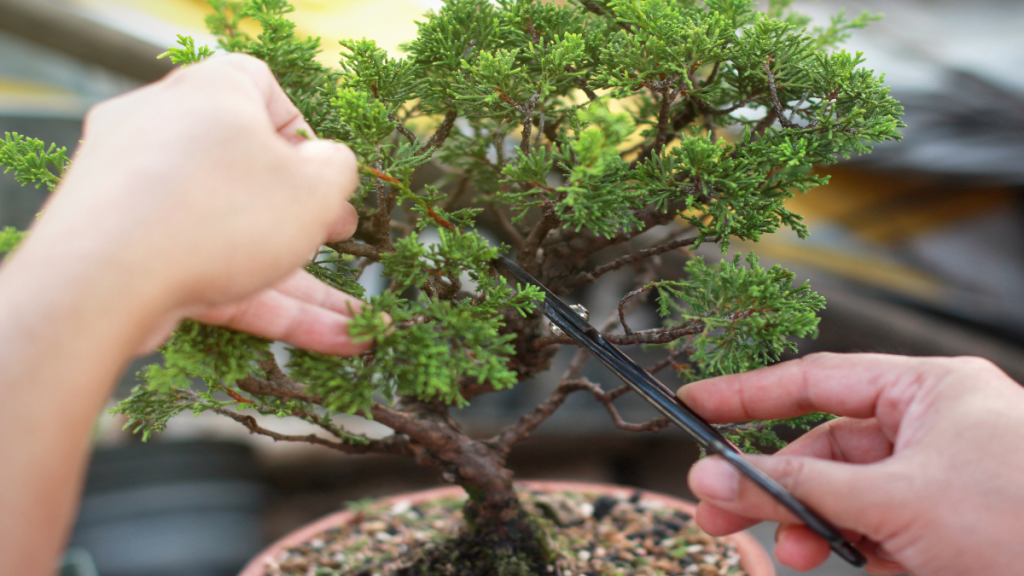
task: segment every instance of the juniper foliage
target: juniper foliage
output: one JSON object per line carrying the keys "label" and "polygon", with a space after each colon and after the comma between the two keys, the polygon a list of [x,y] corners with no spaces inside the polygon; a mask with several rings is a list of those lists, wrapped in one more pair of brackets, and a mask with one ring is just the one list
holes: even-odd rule
{"label": "juniper foliage", "polygon": [[[562,294],[630,264],[654,280],[638,288],[656,295],[663,328],[616,335],[620,343],[661,345],[681,376],[691,380],[757,368],[794,349],[792,338],[815,335],[822,299],[778,265],[764,270],[754,255],[716,263],[690,259],[682,281],[658,280],[651,257],[680,247],[753,241],[786,227],[805,237],[807,229],[786,201],[828,181],[810,168],[869,152],[874,143],[898,138],[902,109],[860,55],[833,48],[875,17],[838,15],[828,26],[809,30],[809,19],[790,10],[791,0],[771,0],[762,12],[752,0],[571,0],[559,4],[530,0],[450,0],[418,22],[418,35],[395,57],[367,39],[342,41],[337,68],[320,63],[321,40],[297,37],[287,0],[213,0],[208,23],[224,51],[248,53],[265,60],[318,136],[351,145],[361,161],[361,185],[352,200],[362,218],[355,239],[326,246],[306,270],[336,288],[364,298],[360,279],[379,262],[387,287],[355,312],[350,332],[358,339],[377,341],[373,350],[357,358],[337,358],[291,348],[287,371],[278,367],[264,340],[187,322],[164,348],[164,364],[142,372],[142,385],[115,410],[130,416],[130,427],[148,436],[180,411],[214,409],[254,428],[237,409],[302,418],[333,434],[337,449],[430,455],[429,462],[458,471],[456,482],[477,487],[484,485],[463,445],[475,445],[501,465],[511,445],[525,438],[572,391],[580,389],[578,375],[561,383],[550,401],[486,442],[467,439],[451,426],[446,410],[486,393],[507,388],[546,369],[560,339],[546,330],[533,288],[511,289],[491,264],[499,253],[514,253],[519,263]],[[23,182],[55,186],[68,162],[63,150],[7,134],[0,159]],[[329,418],[343,412],[377,419],[396,431],[391,439],[371,441],[349,434]],[[769,422],[727,430],[744,449],[779,444]],[[213,54],[183,36],[167,56],[186,66]],[[16,243],[17,233],[3,231],[3,247]]]}

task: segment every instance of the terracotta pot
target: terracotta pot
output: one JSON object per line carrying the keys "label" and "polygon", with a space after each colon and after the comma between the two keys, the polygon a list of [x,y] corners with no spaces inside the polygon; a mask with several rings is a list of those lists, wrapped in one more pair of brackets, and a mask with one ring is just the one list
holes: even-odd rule
{"label": "terracotta pot", "polygon": [[[250,561],[238,576],[263,576],[267,561],[276,558],[282,550],[301,544],[328,530],[351,522],[353,514],[347,511],[341,511],[326,516],[281,538]],[[741,566],[749,576],[775,576],[776,572],[770,556],[757,540],[744,531],[724,538],[735,543],[741,558]],[[636,492],[635,488],[599,483],[553,481],[523,481],[516,484],[529,489],[542,492],[572,492],[607,495],[626,500]],[[457,485],[438,488],[386,497],[379,501],[385,504],[392,504],[402,501],[408,501],[414,505],[438,499],[465,496],[464,490]],[[696,509],[693,503],[667,495],[644,490],[642,498],[663,503],[667,507],[692,515]]]}

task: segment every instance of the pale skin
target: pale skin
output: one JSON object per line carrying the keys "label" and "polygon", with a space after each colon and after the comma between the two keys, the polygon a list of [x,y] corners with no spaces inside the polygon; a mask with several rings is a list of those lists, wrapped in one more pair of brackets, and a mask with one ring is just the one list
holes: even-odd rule
{"label": "pale skin", "polygon": [[[309,129],[264,65],[246,56],[227,56],[177,72],[161,82],[98,106],[86,118],[84,140],[73,166],[22,245],[0,269],[0,572],[28,576],[49,576],[62,550],[75,510],[89,448],[90,431],[124,365],[134,356],[159,344],[182,318],[191,317],[329,354],[352,355],[370,347],[349,338],[348,322],[359,301],[323,285],[300,269],[323,241],[345,239],[356,229],[356,211],[346,202],[358,183],[355,157],[342,145],[305,139]],[[919,575],[1017,574],[1016,551],[1024,530],[1024,391],[995,367],[978,359],[927,360],[875,355],[819,355],[746,374],[698,382],[680,392],[684,400],[714,422],[786,417],[817,410],[844,416],[815,430],[776,456],[756,458],[757,464],[856,540],[878,575],[909,571]],[[806,570],[826,559],[828,548],[762,494],[711,457],[694,466],[689,485],[701,499],[697,521],[712,534],[727,534],[762,520],[782,521],[776,553],[783,563]]]}
{"label": "pale skin", "polygon": [[[1024,526],[1024,389],[990,362],[976,358],[925,359],[895,356],[819,354],[749,373],[706,380],[684,387],[679,397],[714,423],[782,418],[820,411],[842,416],[808,433],[773,456],[752,457],[753,462],[840,529],[869,557],[868,572],[887,575],[908,573],[922,576],[1019,575]],[[765,520],[780,522],[775,553],[781,563],[806,571],[823,563],[830,553],[827,545],[746,479],[741,479],[718,457],[701,460],[689,473],[689,487],[700,499],[697,514],[698,525],[713,535],[729,534]]]}
{"label": "pale skin", "polygon": [[309,128],[263,64],[246,56],[228,56],[177,72],[160,82],[98,106],[86,118],[83,143],[69,172],[18,250],[0,267],[0,510],[0,573],[24,576],[51,576],[72,522],[89,449],[90,431],[125,364],[140,351],[155,347],[183,317],[192,317],[331,354],[355,354],[371,345],[351,341],[346,325],[356,300],[330,288],[299,270],[323,242],[353,234],[357,212],[346,202],[358,183],[353,153],[340,144],[308,141],[297,132]]}

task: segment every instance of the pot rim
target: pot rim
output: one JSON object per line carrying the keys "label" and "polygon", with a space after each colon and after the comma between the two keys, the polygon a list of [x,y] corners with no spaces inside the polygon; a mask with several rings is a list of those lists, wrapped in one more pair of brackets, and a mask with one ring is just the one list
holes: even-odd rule
{"label": "pot rim", "polygon": [[[639,490],[643,499],[660,502],[666,506],[680,510],[691,515],[695,514],[696,504],[686,500],[655,491],[607,483],[549,480],[524,480],[514,483],[518,486],[542,492],[556,492],[561,491],[605,494],[626,500]],[[276,558],[283,549],[301,544],[328,530],[350,522],[355,515],[346,509],[327,515],[284,536],[260,552],[244,567],[238,576],[263,576],[266,563]],[[749,576],[777,576],[774,564],[765,548],[749,532],[743,531],[722,538],[734,543],[741,558],[740,565]],[[465,496],[465,491],[459,486],[444,486],[378,498],[378,503],[391,504],[406,501],[413,505],[442,498]]]}

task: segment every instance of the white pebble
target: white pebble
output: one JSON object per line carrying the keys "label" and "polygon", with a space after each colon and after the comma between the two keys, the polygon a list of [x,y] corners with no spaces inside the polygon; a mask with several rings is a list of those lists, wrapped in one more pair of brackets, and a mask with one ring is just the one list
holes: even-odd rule
{"label": "white pebble", "polygon": [[379,541],[384,542],[390,541],[394,537],[386,531],[381,531],[374,534],[374,538]]}
{"label": "white pebble", "polygon": [[586,549],[578,551],[577,556],[578,560],[582,562],[588,562],[591,558],[591,552]]}
{"label": "white pebble", "polygon": [[590,503],[585,502],[580,505],[579,508],[582,518],[589,518],[593,516],[594,506]]}
{"label": "white pebble", "polygon": [[656,500],[645,500],[640,501],[637,506],[640,510],[655,510],[660,509],[665,507],[665,505],[662,501]]}
{"label": "white pebble", "polygon": [[403,500],[395,503],[390,509],[390,513],[394,515],[400,515],[408,511],[412,508],[411,502],[407,500]]}
{"label": "white pebble", "polygon": [[319,549],[323,548],[325,544],[324,540],[320,539],[312,539],[309,543],[311,547],[315,549]]}
{"label": "white pebble", "polygon": [[685,548],[687,552],[691,554],[702,551],[704,548],[704,546],[700,544],[695,544],[688,546]]}
{"label": "white pebble", "polygon": [[597,546],[594,551],[593,554],[595,558],[603,558],[607,553],[606,549],[600,546]]}

